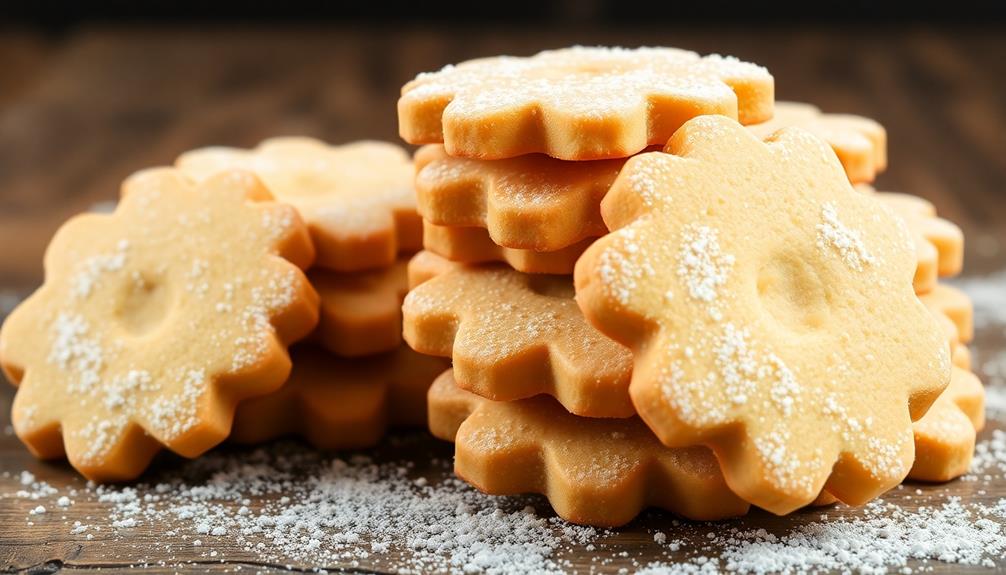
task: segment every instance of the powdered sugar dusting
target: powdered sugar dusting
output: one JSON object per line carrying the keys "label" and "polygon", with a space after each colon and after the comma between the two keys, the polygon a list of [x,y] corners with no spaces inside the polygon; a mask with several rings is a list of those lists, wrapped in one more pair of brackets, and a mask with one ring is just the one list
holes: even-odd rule
{"label": "powdered sugar dusting", "polygon": [[876,263],[876,258],[868,251],[859,231],[848,227],[839,219],[837,207],[833,202],[827,202],[822,205],[820,223],[816,225],[817,233],[817,244],[821,251],[826,253],[830,251],[837,252],[849,267],[857,271],[862,271],[865,266],[870,266]]}
{"label": "powdered sugar dusting", "polygon": [[679,252],[677,273],[691,297],[709,304],[717,299],[719,289],[726,283],[735,260],[734,256],[721,250],[718,231],[708,226],[691,224],[683,229]]}

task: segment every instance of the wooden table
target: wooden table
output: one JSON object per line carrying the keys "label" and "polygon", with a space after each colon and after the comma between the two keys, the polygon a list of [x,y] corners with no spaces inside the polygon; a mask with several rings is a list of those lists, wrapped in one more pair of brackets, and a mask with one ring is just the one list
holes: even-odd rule
{"label": "wooden table", "polygon": [[[78,29],[56,37],[12,30],[0,34],[0,306],[40,284],[42,250],[60,223],[70,215],[115,198],[119,182],[137,168],[170,163],[181,151],[210,144],[248,146],[275,134],[308,134],[336,142],[362,138],[396,139],[395,103],[399,86],[419,72],[475,56],[503,53],[521,54],[574,43],[675,45],[700,51],[728,53],[766,65],[774,73],[780,98],[815,102],[826,110],[854,112],[880,119],[889,129],[891,166],[879,187],[911,192],[933,200],[941,214],[962,225],[968,238],[967,273],[974,276],[1005,267],[1006,205],[1003,187],[1006,182],[1006,37],[997,29],[808,29],[804,28],[583,30],[576,33],[547,29],[488,31],[455,27],[448,29],[422,28],[257,30]],[[0,498],[0,569],[50,573],[61,568],[119,567],[144,563],[148,570],[232,570],[241,566],[269,571],[300,570],[310,565],[268,565],[238,552],[211,559],[180,547],[169,557],[158,557],[144,542],[171,540],[150,525],[127,537],[103,537],[89,541],[64,529],[65,520],[25,522],[32,502]],[[66,464],[36,462],[8,432],[0,441],[0,494],[20,490],[19,473],[26,469],[60,489],[83,484]],[[614,535],[609,544],[631,551],[637,563],[659,557],[650,533],[670,521],[667,515],[651,514]],[[918,486],[933,503],[952,495],[991,503],[1006,495],[1006,481],[987,486],[956,481],[945,486]],[[818,517],[814,511],[782,519],[758,512],[732,526],[761,527],[780,533]],[[984,330],[974,345],[977,365],[1004,347],[1002,328]],[[425,438],[414,449],[449,458],[450,447]],[[907,488],[886,498],[910,509],[921,501]],[[7,426],[11,389],[0,391],[0,428]],[[588,568],[590,554],[582,549],[565,554],[574,566]],[[69,519],[97,511],[85,506],[60,512]],[[831,516],[855,516],[861,511],[840,506],[828,511]],[[615,560],[599,569],[613,572],[630,563]],[[694,526],[695,541],[717,526]],[[937,571],[958,572],[960,567],[935,564]]]}

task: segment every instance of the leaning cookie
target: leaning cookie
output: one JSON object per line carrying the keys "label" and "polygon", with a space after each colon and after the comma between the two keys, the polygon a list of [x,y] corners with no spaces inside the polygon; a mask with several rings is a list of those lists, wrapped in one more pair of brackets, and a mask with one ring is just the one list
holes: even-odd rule
{"label": "leaning cookie", "polygon": [[402,148],[394,144],[372,141],[363,141],[337,146],[330,146],[317,140],[301,137],[267,139],[251,150],[221,147],[211,147],[188,152],[176,159],[176,166],[191,177],[201,180],[225,169],[247,169],[259,176],[278,200],[294,205],[307,223],[318,253],[316,265],[339,271],[355,271],[391,265],[399,254],[407,254],[420,249],[422,233],[412,186],[413,169],[410,159]]}
{"label": "leaning cookie", "polygon": [[403,345],[394,351],[365,358],[345,359],[334,357],[317,347],[302,344],[291,351],[294,367],[287,382],[275,393],[245,401],[238,407],[230,439],[236,443],[255,444],[286,435],[299,435],[319,449],[351,449],[371,447],[378,443],[389,426],[422,426],[426,424],[426,394],[433,380],[448,367],[448,361],[417,354]]}
{"label": "leaning cookie", "polygon": [[789,127],[765,143],[728,117],[704,116],[687,122],[662,151],[630,158],[602,203],[602,215],[612,233],[594,242],[576,265],[577,300],[591,324],[634,351],[634,365],[630,393],[639,414],[667,446],[707,445],[712,448],[734,493],[759,506],[782,515],[810,503],[825,489],[847,503],[861,504],[901,482],[915,459],[911,423],[921,417],[946,386],[950,375],[949,347],[940,325],[916,297],[912,283],[916,262],[914,244],[903,222],[869,196],[854,190],[829,145],[806,131]]}
{"label": "leaning cookie", "polygon": [[455,473],[485,493],[500,495],[539,493],[545,495],[558,515],[571,522],[599,526],[620,526],[630,521],[646,507],[659,507],[693,520],[716,520],[745,514],[750,506],[728,489],[712,452],[703,447],[665,448],[638,418],[616,419],[596,419],[573,416],[551,398],[540,397],[511,402],[493,402],[458,388],[450,370],[434,381],[428,395],[430,432],[438,438],[455,442]]}
{"label": "leaning cookie", "polygon": [[45,284],[9,316],[0,333],[0,363],[10,379],[19,385],[12,412],[14,431],[33,453],[42,458],[66,457],[87,478],[98,481],[129,480],[139,475],[162,446],[187,457],[198,456],[228,436],[237,402],[273,392],[284,382],[291,368],[286,346],[310,333],[318,319],[318,297],[302,272],[315,255],[305,226],[294,208],[273,202],[267,189],[249,172],[225,171],[198,185],[176,170],[164,168],[137,173],[124,183],[121,200],[114,213],[78,215],[59,230],[45,254]]}

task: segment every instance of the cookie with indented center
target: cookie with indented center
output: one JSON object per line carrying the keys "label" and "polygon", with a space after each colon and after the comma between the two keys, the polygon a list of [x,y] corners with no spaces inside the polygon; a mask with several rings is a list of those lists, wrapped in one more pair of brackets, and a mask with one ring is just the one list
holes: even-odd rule
{"label": "cookie with indented center", "polygon": [[340,271],[354,271],[391,265],[398,255],[418,251],[422,241],[421,222],[416,210],[412,181],[413,169],[407,153],[399,146],[385,142],[364,141],[338,146],[330,146],[318,140],[302,137],[285,137],[265,140],[254,149],[211,147],[188,152],[176,159],[176,166],[191,177],[200,180],[226,169],[240,168],[252,171],[259,176],[278,200],[294,205],[307,223],[317,251],[316,265]]}
{"label": "cookie with indented center", "polygon": [[918,300],[911,285],[915,266],[914,245],[903,221],[869,195],[854,191],[828,144],[800,128],[784,129],[764,143],[730,118],[707,116],[688,121],[662,151],[630,158],[602,203],[602,215],[612,233],[597,240],[576,263],[577,301],[593,325],[634,352],[634,365],[630,393],[639,415],[668,446],[707,445],[714,449],[733,492],[761,507],[781,515],[812,502],[824,487],[845,503],[861,504],[899,483],[910,470],[914,454],[911,423],[922,416],[949,381],[949,346],[937,320]]}
{"label": "cookie with indented center", "polygon": [[588,238],[557,251],[547,252],[502,247],[494,243],[486,229],[475,227],[451,227],[439,226],[423,221],[423,240],[424,248],[454,262],[473,264],[498,262],[505,263],[521,272],[537,274],[571,274],[578,258],[595,239]]}
{"label": "cookie with indented center", "polygon": [[36,456],[47,458],[65,456],[87,478],[98,481],[129,480],[139,475],[162,446],[187,457],[196,457],[228,436],[237,402],[273,392],[286,380],[291,364],[285,346],[309,334],[318,320],[318,297],[301,271],[311,263],[314,254],[307,228],[294,208],[276,202],[252,173],[227,170],[197,185],[177,170],[162,168],[137,173],[124,182],[122,197],[114,213],[77,215],[60,229],[45,252],[45,283],[9,316],[0,333],[0,363],[10,380],[19,384],[12,411],[14,431]]}
{"label": "cookie with indented center", "polygon": [[953,367],[950,383],[924,416],[913,424],[916,451],[915,460],[908,477],[915,480],[934,481],[948,481],[964,474],[969,470],[975,446],[976,434],[984,428],[984,387],[979,379],[967,370]]}
{"label": "cookie with indented center", "polygon": [[791,102],[776,102],[772,118],[766,122],[747,127],[760,138],[765,139],[780,129],[796,126],[811,132],[826,141],[837,155],[850,181],[854,183],[871,182],[887,168],[887,137],[885,128],[874,120],[857,115],[822,113],[820,109],[810,104]]}
{"label": "cookie with indented center", "polygon": [[430,431],[438,438],[455,442],[455,473],[485,493],[500,495],[539,493],[545,495],[558,515],[571,522],[599,526],[620,526],[630,521],[646,507],[657,507],[694,520],[714,520],[746,514],[748,505],[728,489],[712,453],[705,447],[666,448],[638,418],[600,419],[573,416],[550,397],[538,397],[512,402],[493,402],[458,388],[449,370],[434,382],[428,394]]}
{"label": "cookie with indented center", "polygon": [[319,294],[321,301],[321,317],[315,336],[321,345],[333,353],[343,357],[356,357],[394,350],[401,342],[401,303],[408,290],[407,273],[407,261],[402,258],[389,267],[366,271],[341,273],[319,268],[311,269],[309,279]]}
{"label": "cookie with indented center", "polygon": [[702,114],[719,114],[739,119],[744,124],[762,123],[772,117],[775,81],[765,68],[729,57],[707,56],[671,48],[622,48],[575,47],[538,53],[526,58],[504,56],[472,60],[420,75],[404,86],[398,104],[399,134],[411,144],[443,143],[451,156],[499,160],[536,152],[566,160],[589,160],[626,157],[654,144],[662,145],[684,121]]}
{"label": "cookie with indented center", "polygon": [[426,395],[432,381],[450,366],[445,360],[422,355],[402,346],[391,352],[366,358],[344,359],[333,357],[321,348],[309,345],[302,345],[292,349],[293,369],[288,380],[278,392],[249,400],[239,404],[230,440],[240,443],[252,444],[291,434],[299,435],[319,449],[353,449],[371,447],[378,443],[389,426],[426,426]]}
{"label": "cookie with indented center", "polygon": [[[567,410],[578,415],[593,417],[631,417],[635,412],[627,391],[632,363],[628,350],[600,333],[588,324],[574,301],[572,279],[568,276],[536,275],[524,274],[503,266],[479,267],[470,266],[446,271],[421,284],[409,293],[403,306],[405,339],[414,350],[453,359],[455,377],[462,388],[494,400],[508,401],[544,394],[555,396]],[[422,274],[428,277],[437,273],[434,269]]]}

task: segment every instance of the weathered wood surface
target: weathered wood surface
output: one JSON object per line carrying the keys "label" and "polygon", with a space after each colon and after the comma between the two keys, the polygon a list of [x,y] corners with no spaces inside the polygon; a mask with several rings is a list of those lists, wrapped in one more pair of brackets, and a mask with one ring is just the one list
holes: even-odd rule
{"label": "weathered wood surface", "polygon": [[[249,146],[268,136],[301,133],[336,142],[362,138],[396,139],[395,103],[399,86],[416,73],[470,57],[500,53],[522,54],[571,43],[676,45],[704,52],[729,53],[767,65],[775,75],[780,98],[815,102],[826,110],[861,113],[881,120],[889,129],[891,166],[878,187],[915,193],[934,201],[941,214],[961,224],[968,238],[967,274],[980,274],[1003,268],[1006,261],[1006,153],[1006,37],[994,29],[927,30],[687,29],[585,31],[577,34],[547,30],[486,32],[455,29],[160,30],[84,28],[54,39],[23,31],[0,34],[0,304],[33,289],[41,280],[41,256],[49,237],[66,217],[116,196],[118,183],[136,168],[168,163],[186,149],[213,144]],[[243,570],[270,572],[310,569],[313,565],[267,565],[235,545],[216,543],[217,558],[179,540],[168,557],[157,554],[170,539],[154,525],[139,527],[125,539],[108,530],[91,540],[72,535],[64,526],[78,516],[100,524],[102,509],[84,504],[26,521],[32,501],[0,498],[0,569],[51,572],[64,568],[145,566],[150,571],[182,569],[212,572]],[[0,435],[0,494],[20,490],[19,473],[25,469],[63,491],[83,484],[66,464],[36,462],[9,432]],[[955,496],[991,504],[1006,495],[1006,481],[996,483],[956,482],[941,486],[920,485],[890,494],[886,499],[909,508]],[[639,565],[651,557],[666,560],[653,544],[649,529],[668,523],[667,515],[651,514],[615,535],[610,544],[624,547]],[[783,518],[758,513],[732,524],[781,532],[818,518],[819,511]],[[1003,348],[1002,330],[983,330],[975,344],[977,366]],[[449,458],[450,447],[428,439],[411,448]],[[0,428],[7,427],[11,390],[0,391]],[[578,549],[566,555],[576,567],[590,568],[589,553]],[[689,539],[699,543],[711,526],[695,526]],[[859,510],[840,507],[827,510],[830,516],[859,514]],[[937,571],[961,572],[960,566],[933,564]],[[617,561],[596,568],[613,573],[623,566]],[[392,449],[381,457],[399,457]]]}

